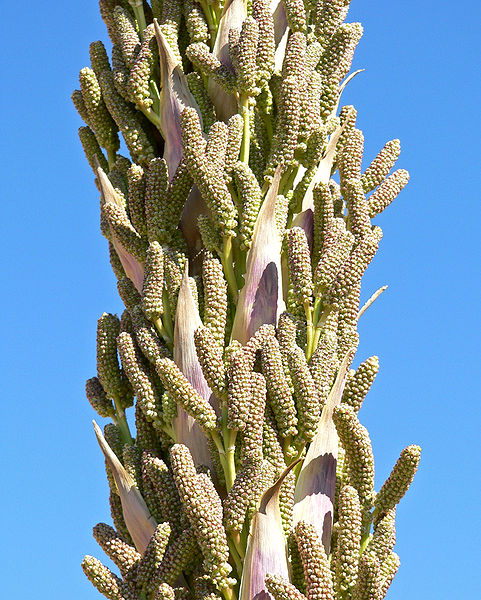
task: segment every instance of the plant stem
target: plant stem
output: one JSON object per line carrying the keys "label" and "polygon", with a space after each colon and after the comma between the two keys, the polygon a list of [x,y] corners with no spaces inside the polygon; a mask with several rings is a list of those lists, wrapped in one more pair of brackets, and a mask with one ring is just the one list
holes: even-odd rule
{"label": "plant stem", "polygon": [[128,423],[125,416],[125,412],[117,398],[114,398],[114,402],[116,413],[115,423],[119,429],[120,435],[122,440],[124,444],[132,445],[134,443],[130,431]]}
{"label": "plant stem", "polygon": [[135,17],[137,21],[138,26],[139,30],[139,36],[142,42],[143,40],[143,32],[147,26],[144,12],[142,0],[135,0],[129,2],[133,9]]}
{"label": "plant stem", "polygon": [[219,455],[219,459],[227,482],[227,471],[228,471],[226,459],[226,455],[223,443],[221,438],[218,432],[215,430],[211,432],[211,436],[217,448]]}
{"label": "plant stem", "polygon": [[107,148],[107,158],[109,169],[110,170],[112,169],[116,161],[116,151],[111,148]]}
{"label": "plant stem", "polygon": [[164,289],[163,294],[163,308],[164,312],[162,321],[167,335],[170,340],[169,349],[173,349],[174,336],[173,323],[174,322],[172,314],[171,307],[167,293]]}
{"label": "plant stem", "polygon": [[245,95],[241,95],[240,99],[239,104],[240,113],[243,118],[244,123],[243,130],[243,137],[241,146],[240,157],[241,161],[248,164],[249,160],[250,138],[250,116],[249,101],[249,97]]}
{"label": "plant stem", "polygon": [[226,451],[226,461],[227,473],[225,473],[226,477],[226,488],[228,493],[231,489],[236,477],[235,454],[235,442],[237,431],[233,431],[226,428],[226,433],[224,439],[224,443]]}
{"label": "plant stem", "polygon": [[226,600],[236,600],[237,597],[236,596],[234,589],[231,587],[221,590],[225,599]]}
{"label": "plant stem", "polygon": [[304,309],[306,317],[307,331],[307,336],[306,357],[307,361],[309,361],[314,351],[313,345],[314,341],[314,332],[312,314],[313,312],[309,301],[304,302]]}
{"label": "plant stem", "polygon": [[236,276],[234,271],[233,262],[233,257],[232,236],[225,236],[223,239],[223,250],[221,259],[226,279],[235,304],[238,298],[238,292]]}
{"label": "plant stem", "polygon": [[[332,310],[331,307],[327,307],[318,318],[315,327],[315,331],[313,345],[313,354],[317,348],[322,331],[328,316]],[[318,310],[320,313],[320,306]]]}
{"label": "plant stem", "polygon": [[163,338],[169,347],[170,349],[172,346],[173,342],[171,336],[169,336],[164,326],[161,318],[159,318],[154,321],[154,325],[156,328],[158,332]]}
{"label": "plant stem", "polygon": [[162,131],[162,123],[160,117],[150,108],[146,109],[141,109],[141,111],[157,128],[163,137],[164,137],[164,135]]}
{"label": "plant stem", "polygon": [[227,539],[230,552],[235,564],[235,566],[238,576],[241,577],[242,575],[242,560],[239,554],[237,546],[233,540],[232,536],[228,536]]}
{"label": "plant stem", "polygon": [[209,3],[204,1],[199,3],[203,11],[208,26],[210,37],[210,49],[212,50],[214,46],[217,33],[217,26],[216,22],[215,15],[210,6]]}

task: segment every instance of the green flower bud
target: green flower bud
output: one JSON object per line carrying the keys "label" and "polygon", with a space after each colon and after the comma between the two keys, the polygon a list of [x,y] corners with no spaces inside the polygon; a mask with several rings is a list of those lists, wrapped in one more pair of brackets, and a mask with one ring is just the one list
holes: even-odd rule
{"label": "green flower bud", "polygon": [[159,400],[156,393],[155,386],[150,374],[144,365],[142,356],[131,335],[127,333],[121,333],[117,339],[117,344],[123,368],[131,384],[142,410],[149,421],[154,422],[158,422],[161,417],[161,413],[159,404]]}
{"label": "green flower bud", "polygon": [[163,309],[162,296],[164,284],[164,267],[163,252],[162,248],[158,242],[151,242],[148,248],[146,257],[144,283],[142,292],[143,296],[142,301],[142,306],[145,314],[149,320],[154,321],[158,320],[163,313]]}
{"label": "green flower bud", "polygon": [[104,523],[99,523],[93,529],[93,535],[97,542],[108,556],[120,570],[122,577],[127,580],[131,580],[135,574],[135,571],[141,558],[141,554],[132,546],[124,541],[120,535],[110,526]]}
{"label": "green flower bud", "polygon": [[235,207],[223,176],[223,172],[215,171],[204,153],[205,144],[203,137],[197,112],[193,109],[187,108],[182,113],[181,120],[185,162],[193,178],[212,213],[215,222],[225,235],[233,235],[237,222],[237,216]]}
{"label": "green flower bud", "polygon": [[[91,556],[85,556],[82,564],[82,568],[87,577],[100,593],[110,600],[127,600],[127,598],[133,598],[133,592],[123,582],[98,560]],[[128,595],[124,594],[128,591]]]}
{"label": "green flower bud", "polygon": [[135,230],[127,215],[126,211],[112,202],[105,202],[102,207],[102,211],[110,226],[111,230],[119,242],[128,254],[142,264],[145,260],[147,247],[145,242]]}
{"label": "green flower bud", "polygon": [[396,509],[394,508],[387,512],[383,518],[376,523],[374,533],[368,545],[367,550],[375,554],[382,565],[387,557],[391,554],[396,542],[395,519]]}
{"label": "green flower bud", "polygon": [[154,102],[151,96],[151,81],[156,63],[158,59],[157,50],[157,43],[155,37],[155,33],[153,23],[147,27],[143,33],[143,40],[131,68],[126,84],[126,90],[132,102],[141,110],[149,110],[152,106]]}
{"label": "green flower bud", "polygon": [[374,554],[367,552],[363,552],[359,561],[359,574],[356,586],[353,592],[353,600],[376,600],[379,596],[379,588],[380,566],[377,558]]}
{"label": "green flower bud", "polygon": [[218,397],[222,398],[227,394],[226,377],[226,373],[221,350],[213,334],[209,328],[205,327],[199,327],[194,334],[194,338],[198,359],[202,369],[205,378],[210,388]]}
{"label": "green flower bud", "polygon": [[98,321],[97,328],[97,365],[98,377],[102,386],[105,391],[107,398],[114,398],[117,400],[122,400],[126,394],[128,388],[120,370],[117,354],[116,338],[119,334],[120,328],[120,324],[119,320],[115,315],[104,313]]}
{"label": "green flower bud", "polygon": [[209,130],[210,128],[216,120],[215,110],[203,83],[202,78],[195,70],[186,75],[187,82],[190,90],[198,105],[200,110],[205,130]]}
{"label": "green flower bud", "polygon": [[242,460],[247,460],[262,459],[263,433],[264,416],[266,401],[266,383],[264,377],[258,373],[252,373],[252,392],[251,401],[246,422],[246,427],[242,433],[241,450],[241,454]]}
{"label": "green flower bud", "polygon": [[254,18],[247,16],[243,23],[237,46],[236,59],[237,85],[237,89],[239,93],[249,96],[256,96],[260,90],[256,87],[258,78],[256,61],[259,36],[259,30],[257,22]]}
{"label": "green flower bud", "polygon": [[181,527],[186,524],[181,514],[182,508],[178,493],[171,473],[163,461],[149,452],[144,452],[142,458],[142,463],[143,477],[144,481],[150,481],[156,494],[159,504],[163,522],[168,522],[175,533],[179,533]]}
{"label": "green flower bud", "polygon": [[76,109],[80,116],[87,125],[91,124],[90,123],[90,119],[88,111],[81,91],[76,89],[73,92],[71,96],[72,101]]}
{"label": "green flower bud", "polygon": [[294,387],[298,417],[298,424],[299,438],[302,443],[307,443],[311,441],[316,433],[318,422],[320,415],[320,404],[318,392],[313,379],[303,351],[296,345],[290,348],[288,356],[289,367]]}
{"label": "green flower bud", "polygon": [[383,600],[399,568],[400,564],[400,560],[399,556],[395,552],[391,552],[381,565],[379,576],[380,579],[379,600]]}
{"label": "green flower bud", "polygon": [[290,386],[290,378],[286,379],[282,361],[282,357],[278,340],[274,337],[271,337],[266,340],[261,352],[262,364],[262,371],[266,380],[269,404],[274,412],[278,430],[282,437],[295,436],[297,432],[296,427],[297,423],[296,408]]}
{"label": "green flower bud", "polygon": [[249,363],[249,358],[244,351],[240,351],[233,356],[228,369],[228,399],[227,403],[228,413],[228,419],[227,424],[229,428],[243,431],[245,429],[252,393],[252,369]]}
{"label": "green flower bud", "polygon": [[274,71],[275,63],[275,47],[276,47],[273,16],[272,16],[269,3],[265,0],[253,0],[252,5],[252,17],[257,21],[258,29],[258,38],[256,60],[257,64],[256,66],[260,85],[266,85],[270,79]]}
{"label": "green flower bud", "polygon": [[305,6],[303,0],[286,0],[284,2],[287,15],[288,25],[292,32],[305,32],[307,26],[306,15],[306,11]]}
{"label": "green flower bud", "polygon": [[156,573],[161,566],[169,540],[171,529],[169,523],[161,523],[156,529],[139,564],[136,581],[138,588],[142,589],[143,593],[148,595],[153,594],[156,590]]}
{"label": "green flower bud", "polygon": [[88,115],[88,123],[94,131],[99,145],[113,152],[119,149],[119,143],[117,133],[117,128],[104,103],[103,95],[97,78],[93,70],[88,68],[85,68],[80,71],[79,79],[83,98]]}
{"label": "green flower bud", "polygon": [[316,529],[312,524],[301,521],[296,525],[295,533],[300,556],[303,566],[307,597],[308,600],[334,600],[334,595],[333,586],[329,564],[324,547],[317,534]]}
{"label": "green flower bud", "polygon": [[186,0],[183,4],[183,11],[185,22],[189,35],[191,43],[201,42],[208,43],[210,37],[208,25],[201,7],[193,0]]}
{"label": "green flower bud", "polygon": [[89,49],[89,53],[91,64],[92,69],[96,76],[98,80],[102,72],[111,70],[110,62],[104,45],[102,41],[95,41],[90,44]]}
{"label": "green flower bud", "polygon": [[124,62],[129,70],[133,65],[140,48],[140,41],[135,26],[135,24],[129,13],[122,7],[118,5],[114,8],[112,15],[116,31],[116,38],[120,46]]}
{"label": "green flower bud", "polygon": [[233,72],[220,61],[215,55],[210,52],[209,47],[204,43],[200,42],[190,44],[186,50],[186,55],[193,65],[197,69],[206,77],[211,78],[229,94],[233,94],[236,90],[237,83]]}
{"label": "green flower bud", "polygon": [[347,593],[357,583],[360,550],[361,544],[361,528],[362,522],[361,507],[358,494],[355,488],[351,486],[344,486],[340,491],[338,514],[339,531],[337,539],[337,543],[335,561],[335,580],[337,593],[341,596]]}
{"label": "green flower bud", "polygon": [[344,186],[344,192],[348,214],[348,220],[349,228],[357,239],[361,238],[365,235],[369,234],[371,230],[371,225],[369,215],[369,208],[365,198],[360,180],[348,180]]}
{"label": "green flower bud", "polygon": [[320,296],[326,292],[333,283],[343,267],[349,259],[354,242],[354,238],[353,234],[345,229],[345,225],[343,219],[339,218],[333,218],[330,222],[325,233],[320,258],[314,274],[314,283],[316,296]]}
{"label": "green flower bud", "polygon": [[411,445],[403,450],[390,475],[377,494],[375,504],[376,514],[383,515],[396,506],[407,491],[413,479],[419,465],[421,453],[421,448],[416,445]]}
{"label": "green flower bud", "polygon": [[370,192],[382,183],[392,169],[400,154],[401,148],[399,138],[386,143],[382,150],[377,155],[363,174],[361,179],[364,192]]}
{"label": "green flower bud", "polygon": [[352,375],[348,376],[342,398],[342,402],[350,406],[355,412],[359,411],[363,403],[364,399],[371,387],[379,370],[379,358],[376,356],[372,356],[361,364],[358,368]]}
{"label": "green flower bud", "polygon": [[162,2],[162,15],[159,22],[163,34],[173,51],[177,60],[175,61],[180,65],[182,61],[178,44],[179,33],[182,16],[182,3],[178,0],[172,0],[171,2]]}
{"label": "green flower bud", "polygon": [[94,377],[86,381],[86,395],[92,407],[101,417],[113,417],[115,414],[115,410],[111,400],[107,399],[106,394],[98,378]]}
{"label": "green flower bud", "polygon": [[231,568],[228,562],[229,552],[225,530],[222,524],[222,511],[220,498],[216,497],[221,510],[216,510],[199,481],[192,458],[188,449],[184,445],[176,444],[170,450],[172,468],[179,495],[204,557],[204,568],[220,590],[227,588],[232,583],[229,577]]}
{"label": "green flower bud", "polygon": [[119,94],[115,88],[113,74],[105,70],[100,77],[100,85],[105,103],[117,126],[121,131],[132,158],[135,163],[145,166],[155,155],[154,151],[147,135],[139,121],[137,115],[134,111]]}
{"label": "green flower bud", "polygon": [[249,503],[258,501],[262,492],[259,486],[259,480],[262,469],[262,460],[246,460],[237,474],[233,485],[224,502],[224,524],[227,531],[236,533],[240,535],[243,528]]}
{"label": "green flower bud", "polygon": [[267,574],[265,581],[267,589],[274,598],[276,600],[306,600],[306,597],[292,584],[282,576],[274,574]]}
{"label": "green flower bud", "polygon": [[367,202],[369,207],[369,215],[373,217],[383,211],[397,196],[402,190],[408,182],[410,177],[408,171],[400,168],[387,178],[383,182],[373,193],[369,198]]}
{"label": "green flower bud", "polygon": [[169,394],[181,405],[184,410],[196,420],[203,429],[207,432],[216,428],[216,415],[214,410],[207,400],[206,400],[194,389],[174,362],[167,358],[161,358],[156,365],[156,370],[164,386]]}
{"label": "green flower bud", "polygon": [[352,129],[346,137],[342,147],[342,151],[338,157],[338,164],[341,181],[341,188],[343,188],[348,181],[352,179],[359,180],[361,177],[361,169],[364,146],[364,137],[362,131],[358,129]]}
{"label": "green flower bud", "polygon": [[347,9],[345,0],[322,0],[319,2],[315,3],[314,24],[315,22],[315,33],[317,37],[321,42],[323,46],[326,46],[329,41],[342,23],[346,15]]}
{"label": "green flower bud", "polygon": [[193,563],[199,554],[199,549],[193,527],[189,527],[182,531],[170,545],[165,553],[161,563],[155,574],[154,578],[151,586],[174,585],[183,572]]}
{"label": "green flower bud", "polygon": [[97,164],[106,171],[108,171],[108,163],[98,143],[94,133],[89,127],[80,127],[78,131],[80,140],[85,154],[91,168],[96,172]]}
{"label": "green flower bud", "polygon": [[293,292],[298,302],[302,305],[310,303],[313,292],[313,286],[311,266],[311,259],[309,247],[306,235],[304,231],[301,227],[294,227],[288,230],[287,236],[289,267],[289,274],[293,289]]}
{"label": "green flower bud", "polygon": [[133,226],[142,238],[147,238],[147,227],[145,215],[145,178],[143,168],[135,164],[130,166],[127,172],[128,192],[128,209],[130,220]]}
{"label": "green flower bud", "polygon": [[361,425],[352,409],[346,406],[342,405],[334,409],[333,418],[341,443],[346,452],[346,457],[349,467],[349,476],[352,486],[357,490],[361,504],[364,509],[370,509],[372,505],[374,493],[374,461],[370,439],[367,429]]}
{"label": "green flower bud", "polygon": [[239,240],[242,250],[246,250],[250,248],[255,225],[262,201],[262,192],[255,176],[251,169],[243,162],[238,161],[235,165],[233,171],[234,178],[237,188],[241,205],[240,213]]}

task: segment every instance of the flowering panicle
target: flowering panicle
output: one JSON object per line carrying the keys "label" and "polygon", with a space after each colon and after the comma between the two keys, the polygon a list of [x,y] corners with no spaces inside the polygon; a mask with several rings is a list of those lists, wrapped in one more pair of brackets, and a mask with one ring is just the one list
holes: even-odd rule
{"label": "flowering panicle", "polygon": [[100,226],[125,309],[120,317],[104,312],[97,327],[97,373],[86,382],[86,397],[99,417],[111,421],[94,429],[105,460],[113,525],[97,524],[93,534],[118,571],[116,575],[96,559],[87,556],[82,565],[91,582],[110,600],[309,600],[382,600],[401,564],[395,550],[395,513],[418,468],[420,448],[407,446],[377,495],[374,489],[374,461],[369,434],[357,417],[380,366],[376,355],[351,368],[359,341],[358,320],[386,286],[363,301],[362,277],[379,249],[383,232],[373,220],[394,200],[409,180],[408,172],[395,166],[401,150],[399,139],[389,140],[369,163],[363,164],[364,139],[354,106],[341,104],[341,95],[360,70],[351,71],[354,52],[363,32],[362,24],[346,22],[350,0],[99,0],[99,7],[112,47],[95,40],[71,98],[83,122],[78,134],[100,194]]}

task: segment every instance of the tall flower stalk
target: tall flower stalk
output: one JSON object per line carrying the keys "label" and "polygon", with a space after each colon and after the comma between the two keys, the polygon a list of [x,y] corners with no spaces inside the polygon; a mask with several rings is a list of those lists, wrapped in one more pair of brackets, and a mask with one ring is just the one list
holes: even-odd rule
{"label": "tall flower stalk", "polygon": [[90,555],[81,564],[90,581],[110,600],[382,600],[401,562],[394,551],[396,507],[410,485],[420,460],[420,447],[407,446],[378,494],[374,488],[374,459],[368,432],[357,416],[380,364],[374,355],[353,368],[358,341],[357,321],[385,288],[376,291],[364,306],[359,307],[361,279],[380,246],[383,231],[371,221],[393,201],[410,177],[404,169],[393,170],[401,148],[398,140],[389,141],[367,167],[363,163],[363,132],[356,127],[356,109],[341,105],[341,93],[357,72],[350,73],[353,54],[362,34],[361,24],[345,22],[350,1],[180,0],[100,0],[100,12],[111,40],[110,54],[100,40],[90,45],[90,66],[80,70],[80,86],[71,97],[84,123],[78,132],[100,194],[100,223],[125,309],[121,316],[103,313],[97,325],[97,375],[87,381],[87,398],[106,425],[94,429],[106,463],[113,526],[101,523],[94,527],[94,537],[118,569],[117,575]]}

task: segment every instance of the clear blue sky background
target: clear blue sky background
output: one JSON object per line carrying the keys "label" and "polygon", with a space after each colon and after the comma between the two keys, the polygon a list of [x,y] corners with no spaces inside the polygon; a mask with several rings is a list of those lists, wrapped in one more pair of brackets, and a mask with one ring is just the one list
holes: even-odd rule
{"label": "clear blue sky background", "polygon": [[[414,485],[398,511],[398,549],[403,565],[389,593],[390,600],[472,598],[480,597],[480,411],[479,407],[480,207],[480,6],[478,2],[353,0],[350,20],[360,20],[366,29],[353,66],[367,70],[352,82],[343,100],[356,105],[366,140],[366,157],[373,157],[386,140],[399,137],[404,145],[400,165],[409,169],[413,177],[406,191],[378,220],[385,233],[381,251],[364,282],[365,297],[385,282],[391,287],[362,320],[359,360],[376,353],[381,358],[381,372],[361,416],[371,433],[377,462],[377,486],[381,485],[404,445],[420,442],[424,457]],[[0,23],[2,60],[0,104],[2,153],[0,255],[3,290],[1,297],[2,432],[0,454],[2,485],[0,504],[2,556],[0,563],[1,596],[5,598],[47,600],[93,600],[100,597],[81,573],[80,563],[85,552],[103,556],[90,535],[93,524],[110,519],[103,463],[91,428],[92,411],[84,396],[84,380],[95,373],[95,321],[103,311],[117,312],[121,309],[98,224],[98,196],[77,138],[79,120],[69,100],[79,69],[88,63],[88,42],[107,37],[94,0],[81,2],[3,3]]]}

